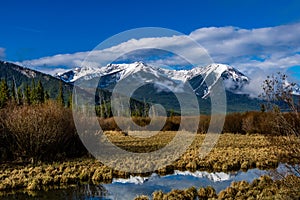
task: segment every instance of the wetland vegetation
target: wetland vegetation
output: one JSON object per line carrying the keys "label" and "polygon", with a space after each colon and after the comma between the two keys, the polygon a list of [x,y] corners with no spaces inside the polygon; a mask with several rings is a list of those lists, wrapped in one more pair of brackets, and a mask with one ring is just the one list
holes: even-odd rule
{"label": "wetland vegetation", "polygon": [[[173,173],[175,169],[193,171],[197,170],[214,171],[236,171],[241,169],[246,170],[252,168],[261,168],[263,169],[276,168],[280,162],[293,161],[293,164],[299,163],[299,160],[294,160],[286,146],[298,145],[294,141],[288,144],[285,143],[284,136],[278,136],[278,140],[283,143],[271,144],[267,137],[257,134],[252,135],[230,134],[226,133],[221,135],[215,148],[204,159],[200,159],[198,155],[200,146],[206,134],[197,134],[194,142],[184,155],[171,165],[157,171],[158,174],[164,175]],[[103,182],[111,182],[113,178],[129,178],[131,174],[111,169],[105,166],[98,161],[92,158],[84,157],[85,158],[70,159],[67,161],[47,162],[31,163],[27,164],[15,162],[8,162],[1,164],[0,191],[6,191],[19,189],[32,190],[43,190],[51,188],[62,188],[80,183],[91,183],[95,184]],[[112,131],[105,132],[113,143],[128,150],[134,150],[137,152],[141,151],[146,145],[155,147],[164,145],[169,142],[170,138],[174,137],[177,132],[162,132],[152,138],[141,138],[133,140],[135,132],[125,135],[122,132]],[[144,176],[146,176],[150,174],[138,174]],[[184,133],[190,136],[192,133]],[[149,152],[152,148],[147,148]]]}

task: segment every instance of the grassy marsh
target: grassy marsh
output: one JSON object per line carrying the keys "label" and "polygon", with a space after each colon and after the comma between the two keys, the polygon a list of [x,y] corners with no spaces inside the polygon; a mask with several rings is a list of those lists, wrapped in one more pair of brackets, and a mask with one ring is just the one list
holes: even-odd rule
{"label": "grassy marsh", "polygon": [[[266,136],[258,135],[222,134],[213,150],[204,158],[199,157],[199,149],[205,137],[205,134],[199,134],[193,135],[187,132],[187,137],[195,136],[195,140],[185,153],[171,165],[157,171],[160,174],[172,173],[174,169],[188,170],[192,171],[196,170],[215,171],[234,171],[242,169],[245,170],[256,167],[265,169],[277,167],[279,162],[286,162],[299,163],[299,160],[294,157],[286,146],[300,145],[293,141],[288,144],[283,136],[278,136],[276,144],[270,142]],[[116,177],[120,177],[124,178],[129,177],[129,173],[113,170],[92,158],[84,158],[70,161],[22,165],[11,164],[0,164],[0,190],[3,191],[20,189],[31,190],[43,190],[49,188],[62,187],[71,186],[73,184],[88,182],[96,183],[103,182],[111,182],[112,178]],[[139,152],[149,152],[163,147],[175,136],[176,132],[161,132],[156,135],[151,137],[152,133],[145,133],[144,137],[136,137],[143,133],[131,132],[127,133],[114,131],[110,131],[105,133],[112,142],[120,147],[130,151]]]}
{"label": "grassy marsh", "polygon": [[[276,143],[272,143],[268,136],[257,134],[246,135],[225,133],[220,135],[217,143],[209,154],[204,158],[199,158],[199,150],[207,134],[199,134],[193,135],[187,131],[185,137],[195,137],[193,142],[186,152],[169,167],[175,169],[187,169],[192,171],[196,170],[217,171],[235,171],[241,169],[246,170],[252,168],[258,168],[265,169],[277,167],[279,162],[285,162],[294,164],[300,162],[299,158],[290,152],[288,147],[299,146],[299,140],[288,140],[283,136],[272,136],[276,139]],[[111,131],[106,132],[108,138],[116,145],[131,152],[150,152],[163,147],[169,143],[175,136],[177,132],[160,132],[156,135],[152,137],[142,137],[136,138],[136,135],[141,135],[141,132],[129,132],[128,135],[121,132]],[[151,135],[151,133],[145,133],[145,135]]]}

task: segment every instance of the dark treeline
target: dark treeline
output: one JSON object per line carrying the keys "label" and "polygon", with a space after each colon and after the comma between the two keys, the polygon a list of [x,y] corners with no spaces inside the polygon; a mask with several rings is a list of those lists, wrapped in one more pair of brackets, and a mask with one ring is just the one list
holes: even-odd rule
{"label": "dark treeline", "polygon": [[[153,103],[149,103],[145,98],[141,100],[138,100],[138,98],[130,98],[129,106],[129,110],[127,110],[128,105],[122,101],[122,94],[117,97],[121,99],[119,103],[120,104],[120,108],[113,116],[111,105],[111,100],[112,94],[109,92],[105,90],[101,89],[97,89],[95,96],[95,111],[97,116],[101,118],[110,118],[114,116],[118,117],[126,115],[127,116],[129,115],[136,118],[139,117],[147,118],[149,115],[150,108]],[[170,108],[165,110],[168,117],[169,116],[181,115],[173,110],[175,110],[176,109],[172,108]],[[151,112],[152,115],[157,116],[159,115],[159,111],[152,109]]]}
{"label": "dark treeline", "polygon": [[[238,113],[231,113],[226,115],[223,129],[222,133],[248,134],[254,134],[277,135],[285,135],[286,131],[277,125],[281,122],[275,120],[277,115],[275,112],[271,112],[251,111],[252,112]],[[162,131],[177,131],[179,127],[182,120],[180,116],[172,116],[168,117]],[[113,118],[101,118],[99,119],[102,130],[112,130],[121,131],[116,123]],[[210,125],[210,116],[204,115],[200,117],[197,133],[206,133]],[[288,121],[290,126],[295,127],[296,130],[300,130],[300,121],[296,118],[294,113],[283,113],[283,117]],[[133,121],[140,126],[144,126],[150,123],[151,119],[148,117],[132,117]],[[189,131],[190,126],[186,125],[188,126],[182,128]]]}
{"label": "dark treeline", "polygon": [[[33,78],[31,84],[21,84],[18,88],[14,79],[10,82],[9,83],[6,79],[2,79],[0,83],[0,108],[3,108],[9,105],[17,106],[26,105],[31,105],[42,104],[46,102],[46,101],[50,99],[50,96],[48,91],[44,89],[42,82],[39,79],[37,82]],[[72,103],[72,97],[69,93],[67,100],[65,100],[64,95],[64,91],[62,82],[60,82],[59,86],[59,90],[56,99],[57,102],[64,106],[70,107]]]}

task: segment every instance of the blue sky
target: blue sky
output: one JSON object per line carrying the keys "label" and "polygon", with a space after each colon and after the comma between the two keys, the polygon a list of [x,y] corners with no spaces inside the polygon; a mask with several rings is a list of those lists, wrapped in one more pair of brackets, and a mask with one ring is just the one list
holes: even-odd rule
{"label": "blue sky", "polygon": [[[65,62],[57,63],[55,59],[46,62],[43,58],[56,55],[75,54],[79,52],[88,52],[104,40],[113,35],[129,29],[141,27],[161,27],[173,29],[180,32],[197,37],[204,34],[206,36],[199,40],[216,61],[235,65],[245,73],[254,73],[255,69],[273,69],[274,63],[290,63],[287,65],[279,64],[278,68],[286,70],[295,78],[300,80],[299,69],[300,64],[298,44],[300,44],[299,32],[300,22],[300,0],[285,1],[281,0],[273,1],[261,1],[257,0],[241,1],[233,0],[191,1],[187,0],[183,1],[170,0],[162,1],[151,0],[137,1],[49,1],[1,1],[0,18],[1,22],[0,37],[0,59],[22,63],[32,63],[35,68],[43,62],[49,67],[45,71],[64,65],[73,58],[68,58]],[[263,45],[264,40],[253,40],[237,45],[239,52],[246,52],[241,54],[231,49],[225,57],[224,53],[225,49],[217,51],[215,45],[220,37],[222,41],[230,41],[234,38],[244,38],[255,37],[260,38],[262,33],[263,37],[271,35],[270,40]],[[290,40],[278,38],[278,34],[291,35]],[[209,37],[213,33],[221,33],[215,37]],[[206,27],[217,29],[211,30],[203,29]],[[75,67],[71,63],[69,67]],[[284,58],[289,58],[287,62]],[[249,48],[252,44],[253,48]],[[270,30],[263,29],[270,28]]]}
{"label": "blue sky", "polygon": [[98,43],[115,34],[132,28],[153,26],[173,29],[187,34],[201,27],[219,26],[234,26],[244,28],[256,28],[273,26],[296,22],[300,20],[300,1],[237,1],[233,0],[223,1],[218,1],[214,0],[210,1],[178,1],[174,0],[158,1],[153,0],[137,1],[87,1],[18,1],[12,0],[10,1],[2,1],[0,16],[1,21],[0,42],[0,46],[6,49],[6,58],[9,60],[19,60],[37,58],[44,56],[54,55],[60,53],[71,53],[93,49]]}

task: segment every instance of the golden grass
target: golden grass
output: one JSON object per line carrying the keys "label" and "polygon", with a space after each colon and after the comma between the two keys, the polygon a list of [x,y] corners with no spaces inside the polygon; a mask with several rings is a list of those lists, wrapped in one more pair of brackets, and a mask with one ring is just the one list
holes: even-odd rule
{"label": "golden grass", "polygon": [[113,175],[113,171],[109,168],[103,165],[99,162],[92,159],[88,159],[81,161],[74,161],[59,163],[46,164],[42,164],[38,166],[29,165],[24,167],[14,167],[5,165],[1,165],[0,184],[0,190],[24,189],[31,190],[39,190],[47,188],[47,189],[58,186],[62,187],[67,186],[78,183],[80,181],[84,182],[88,180],[95,183],[104,182],[111,182]]}
{"label": "golden grass", "polygon": [[[194,141],[187,151],[168,168],[195,170],[200,169],[210,171],[233,171],[241,169],[246,170],[252,168],[259,168],[264,169],[277,167],[279,162],[283,162],[300,163],[299,159],[295,159],[295,155],[292,155],[289,149],[295,149],[290,147],[295,146],[299,146],[299,143],[293,142],[298,140],[287,140],[287,138],[283,136],[273,136],[275,142],[271,142],[270,136],[267,136],[256,134],[249,135],[233,134],[228,133],[220,135],[217,143],[209,154],[204,158],[199,158],[199,150],[206,136],[205,134],[199,134],[193,135],[187,132],[180,133],[186,135],[183,137],[195,137]],[[152,137],[153,133],[145,132],[129,132],[125,134],[121,132],[113,131],[104,132],[114,144],[128,151],[142,153],[154,151],[167,145],[175,136],[177,132],[160,132]],[[178,144],[179,147],[182,144]]]}
{"label": "golden grass", "polygon": [[[199,150],[206,135],[202,134],[198,134],[194,135],[187,132],[181,132],[182,136],[189,137],[195,137],[194,142],[183,155],[171,164],[156,171],[161,175],[172,173],[174,169],[188,170],[192,171],[196,170],[215,171],[235,171],[241,169],[245,170],[256,167],[265,169],[277,167],[279,162],[287,162],[300,163],[291,153],[287,147],[296,146],[300,146],[292,140],[286,144],[286,138],[282,136],[278,136],[275,143],[270,142],[269,138],[262,135],[249,135],[227,134],[222,134],[219,139],[216,145],[208,155],[204,158],[199,158]],[[130,173],[118,171],[112,169],[91,158],[86,158],[82,160],[77,160],[47,164],[43,163],[36,165],[31,165],[22,166],[3,164],[0,165],[0,190],[14,190],[18,189],[33,190],[39,190],[58,187],[64,187],[81,182],[91,182],[95,183],[104,182],[110,182],[113,177],[120,177],[124,178],[129,177]],[[132,152],[147,152],[154,151],[163,147],[169,143],[175,136],[177,132],[160,132],[152,137],[153,133],[133,132],[124,133],[124,132],[109,131],[105,133],[112,142],[120,147]],[[150,174],[141,174],[145,176]],[[132,161],[133,166],[135,161]]]}
{"label": "golden grass", "polygon": [[169,132],[160,132],[156,135],[155,132],[146,131],[145,132],[137,131],[132,131],[126,132],[126,134],[123,133],[125,132],[111,131],[106,131],[105,134],[112,143],[123,149],[131,152],[142,153],[151,152],[162,148],[170,142],[174,137],[176,135],[175,132],[167,131]]}

